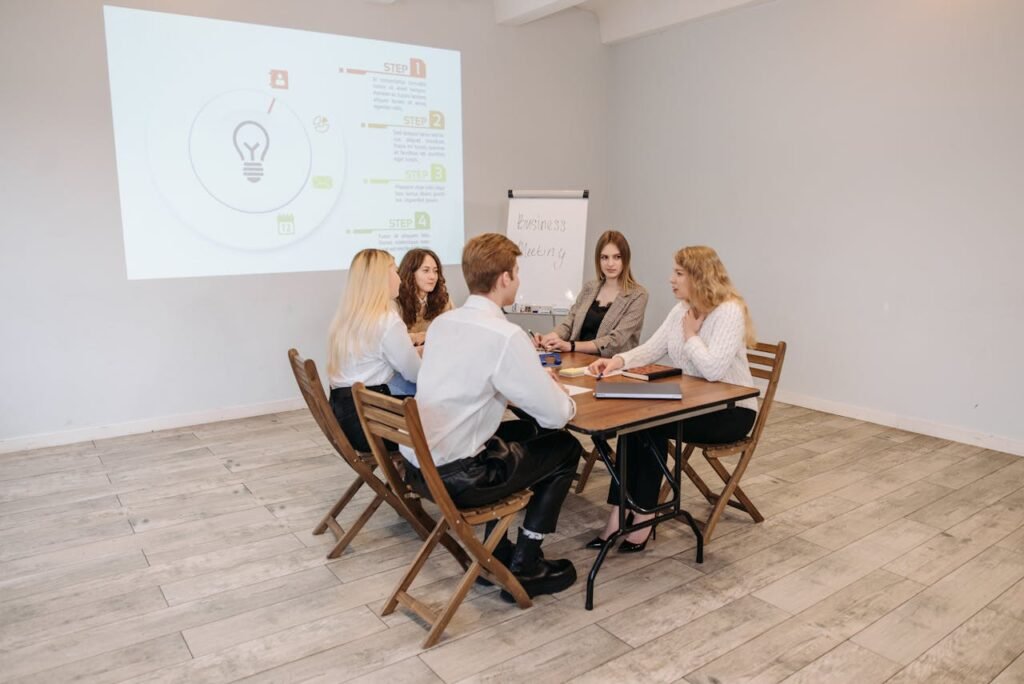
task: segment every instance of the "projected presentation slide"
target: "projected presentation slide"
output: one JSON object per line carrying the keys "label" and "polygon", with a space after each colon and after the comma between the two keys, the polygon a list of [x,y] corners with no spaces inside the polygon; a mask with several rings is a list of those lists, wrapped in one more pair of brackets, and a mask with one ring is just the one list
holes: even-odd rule
{"label": "projected presentation slide", "polygon": [[444,263],[458,263],[464,238],[460,54],[456,51],[107,6],[104,10],[116,152],[128,279],[134,279],[346,269],[356,251],[370,247],[387,249],[397,256],[418,245],[435,250]]}

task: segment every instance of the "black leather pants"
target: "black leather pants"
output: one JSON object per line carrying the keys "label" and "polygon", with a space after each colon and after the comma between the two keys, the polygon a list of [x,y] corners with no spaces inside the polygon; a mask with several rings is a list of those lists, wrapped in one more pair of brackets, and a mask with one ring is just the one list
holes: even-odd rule
{"label": "black leather pants", "polygon": [[[649,509],[657,505],[663,475],[661,469],[653,459],[658,458],[664,463],[667,459],[667,441],[676,437],[676,422],[625,435],[621,439],[629,453],[626,461],[627,483],[632,499],[638,506]],[[757,412],[746,408],[731,408],[683,420],[683,440],[698,443],[717,444],[733,442],[745,437],[755,422]],[[620,491],[614,480],[611,480],[607,502],[613,505],[620,505]],[[650,436],[655,450],[653,455],[642,437],[645,432]]]}
{"label": "black leather pants", "polygon": [[[554,532],[562,504],[568,493],[583,450],[576,438],[564,430],[544,430],[531,420],[503,421],[495,435],[486,444],[484,450],[474,456],[461,459],[439,467],[438,471],[454,503],[462,509],[491,504],[522,489],[532,489],[533,495],[526,509],[523,527],[531,531],[544,534]],[[418,494],[430,498],[428,488],[419,469],[409,464],[406,470],[406,481]]]}
{"label": "black leather pants", "polygon": [[[332,388],[330,394],[330,403],[335,416],[343,432],[355,450],[361,452],[369,452],[370,448],[357,414],[350,386],[340,388]],[[385,385],[367,386],[366,389],[380,393],[390,395],[389,386]],[[386,439],[385,446],[391,451],[398,447]]]}

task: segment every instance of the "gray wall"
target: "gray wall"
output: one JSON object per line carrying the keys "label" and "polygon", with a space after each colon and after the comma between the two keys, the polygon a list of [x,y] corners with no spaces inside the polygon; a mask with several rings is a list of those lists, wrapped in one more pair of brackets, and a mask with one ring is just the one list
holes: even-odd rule
{"label": "gray wall", "polygon": [[939,2],[932,0],[779,0],[699,21],[612,48],[612,216],[636,246],[636,272],[652,292],[646,327],[650,334],[673,303],[666,282],[674,249],[691,243],[715,246],[750,303],[762,340],[786,339],[791,345],[783,380],[784,395],[801,403],[1024,453],[1021,341],[1024,337],[1024,287],[1019,268],[1024,247],[1024,87],[1024,3],[1014,0]]}
{"label": "gray wall", "polygon": [[[717,247],[751,304],[762,338],[791,342],[782,396],[808,405],[1024,453],[1024,423],[1018,417],[1024,366],[1015,347],[1024,332],[1024,286],[1017,272],[1024,245],[1024,140],[1019,123],[1024,120],[1024,4],[1015,0],[775,0],[609,48],[599,45],[594,17],[576,10],[521,27],[498,27],[486,0],[408,0],[384,7],[357,0],[225,0],[218,2],[156,0],[123,5],[460,49],[463,53],[467,234],[503,229],[506,188],[591,188],[589,252],[602,229],[618,226],[632,239],[637,275],[652,292],[646,332],[650,333],[673,303],[665,283],[676,247],[703,242]],[[0,232],[0,384],[0,450],[202,421],[289,406],[297,397],[283,357],[289,345],[322,360],[326,326],[346,278],[342,272],[131,282],[125,281],[100,0],[1,0],[0,5],[0,197],[6,219]],[[457,268],[447,271],[458,300],[466,293]]]}
{"label": "gray wall", "polygon": [[[5,147],[0,159],[0,194],[5,218],[0,234],[0,283],[3,315],[0,328],[0,451],[286,408],[298,395],[284,355],[291,345],[322,361],[327,327],[346,277],[341,271],[331,272],[127,282],[125,274],[100,0],[4,0],[0,5],[0,133]],[[596,21],[588,12],[572,11],[526,27],[496,26],[491,2],[480,0],[416,0],[381,6],[358,0],[225,0],[218,2],[156,0],[119,5],[450,48],[462,50],[466,219],[468,236],[491,230],[504,231],[507,188],[591,188],[591,224],[602,227],[607,217],[607,87],[610,50],[599,43]],[[466,293],[458,267],[446,271],[458,302]]]}

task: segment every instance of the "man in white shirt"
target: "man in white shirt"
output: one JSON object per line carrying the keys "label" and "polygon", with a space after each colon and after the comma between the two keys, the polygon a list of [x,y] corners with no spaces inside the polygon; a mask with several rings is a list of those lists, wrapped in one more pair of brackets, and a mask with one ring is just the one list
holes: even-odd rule
{"label": "man in white shirt", "polygon": [[[501,308],[514,302],[519,285],[517,258],[522,252],[506,236],[490,233],[472,238],[464,247],[462,269],[471,294],[463,307],[438,316],[428,330],[416,399],[431,455],[453,500],[460,508],[490,504],[526,487],[533,491],[515,547],[505,538],[493,553],[514,573],[530,596],[561,591],[572,585],[577,576],[570,560],[545,560],[540,548],[544,535],[555,530],[560,509],[569,490],[583,448],[563,427],[575,414],[575,404],[561,384],[539,364],[537,353],[524,330],[506,320]],[[430,495],[413,453],[402,449],[410,465],[406,472],[406,481],[421,495]],[[508,402],[533,419],[501,422]],[[505,591],[502,598],[513,600]]]}

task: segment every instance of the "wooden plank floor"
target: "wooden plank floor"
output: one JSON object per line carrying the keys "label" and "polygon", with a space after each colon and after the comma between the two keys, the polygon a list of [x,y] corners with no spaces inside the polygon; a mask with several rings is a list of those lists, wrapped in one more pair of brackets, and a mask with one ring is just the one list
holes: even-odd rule
{"label": "wooden plank floor", "polygon": [[[720,524],[703,565],[693,562],[694,542],[682,524],[663,529],[644,554],[610,556],[602,571],[594,612],[583,610],[582,582],[556,597],[540,597],[527,612],[501,601],[493,588],[475,587],[436,648],[422,652],[424,626],[401,611],[382,619],[379,608],[420,545],[418,540],[385,505],[340,560],[324,558],[334,539],[310,531],[353,476],[330,450],[306,412],[294,412],[0,456],[0,679],[6,682],[494,682],[858,682],[1024,682],[1024,458],[777,403],[744,485],[768,519],[758,526],[731,510]],[[570,556],[584,575],[594,554],[580,548],[602,523],[608,476],[597,468],[584,496],[569,495],[556,533],[544,544],[549,557]],[[434,554],[416,584],[429,600],[440,601],[452,591],[459,569],[450,557]],[[367,499],[363,492],[341,518],[347,527]],[[692,511],[707,508],[690,497]]]}

